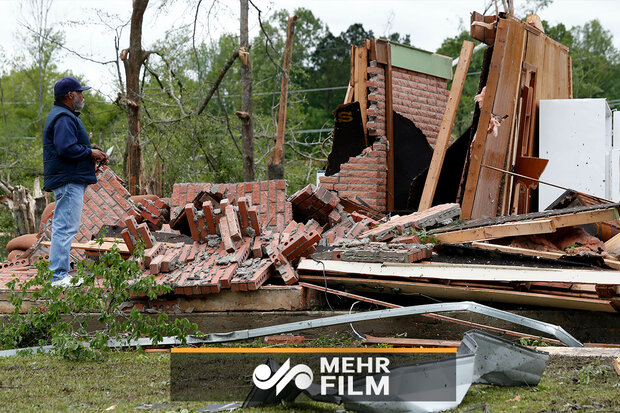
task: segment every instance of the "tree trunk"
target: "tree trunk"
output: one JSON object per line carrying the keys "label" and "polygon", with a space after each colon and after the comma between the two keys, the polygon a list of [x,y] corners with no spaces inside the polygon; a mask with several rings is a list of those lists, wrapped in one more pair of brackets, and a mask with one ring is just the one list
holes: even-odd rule
{"label": "tree trunk", "polygon": [[126,95],[128,126],[128,134],[126,142],[124,161],[124,170],[128,183],[128,190],[133,196],[142,193],[142,158],[140,117],[141,95],[139,79],[141,67],[148,55],[142,48],[141,39],[144,13],[148,4],[148,0],[133,0],[133,6],[130,31],[130,47],[121,52],[121,59],[124,65],[126,80]]}
{"label": "tree trunk", "polygon": [[20,185],[16,185],[13,189],[11,197],[8,201],[8,205],[12,210],[13,217],[17,236],[34,233],[37,232],[34,209],[35,211],[35,202],[28,189]]}
{"label": "tree trunk", "polygon": [[284,142],[286,122],[288,89],[290,66],[292,55],[292,51],[295,22],[298,16],[292,16],[288,21],[286,45],[283,60],[283,68],[278,122],[277,127],[276,144],[269,161],[267,171],[268,179],[284,179]]}
{"label": "tree trunk", "polygon": [[37,233],[42,213],[48,203],[40,188],[39,178],[37,177],[34,182],[34,190],[32,194],[26,187],[19,185],[13,186],[0,180],[0,188],[6,195],[5,201],[12,212],[14,222],[17,236],[28,234]]}
{"label": "tree trunk", "polygon": [[242,143],[243,161],[244,181],[249,182],[255,180],[254,167],[254,159],[252,113],[252,75],[249,54],[248,14],[248,0],[240,0],[241,9],[240,16],[240,54],[245,54],[241,59],[241,84],[242,88],[241,97],[242,101],[241,106],[241,111],[248,114],[248,116],[241,118],[242,126]]}

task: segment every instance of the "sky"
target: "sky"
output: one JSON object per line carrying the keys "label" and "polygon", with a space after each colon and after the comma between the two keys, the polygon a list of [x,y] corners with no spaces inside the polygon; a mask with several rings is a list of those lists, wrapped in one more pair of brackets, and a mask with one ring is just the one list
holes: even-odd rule
{"label": "sky", "polygon": [[[267,19],[275,10],[286,9],[292,12],[295,8],[302,7],[309,9],[326,24],[334,36],[345,30],[352,24],[360,23],[368,30],[372,30],[377,37],[394,32],[409,34],[413,45],[434,52],[445,38],[457,35],[463,29],[468,29],[470,12],[474,11],[483,12],[490,0],[251,0],[261,12],[262,20]],[[66,47],[97,61],[109,61],[115,59],[114,27],[128,21],[131,14],[131,0],[43,0],[51,2],[47,25],[64,30]],[[552,4],[537,14],[551,24],[564,23],[567,27],[581,25],[595,18],[614,35],[615,46],[620,50],[620,0],[554,0]],[[164,38],[166,30],[192,24],[198,0],[168,0],[165,7],[160,7],[162,0],[152,0],[144,19],[143,47],[147,49],[155,42]],[[202,0],[200,4],[197,35],[206,41],[212,41],[224,32],[239,33],[239,0]],[[30,0],[0,0],[0,51],[9,59],[18,55],[23,44],[17,35],[25,32],[24,23],[31,21]],[[60,69],[70,71],[110,99],[114,99],[113,79],[116,75],[115,65],[103,65],[81,59],[68,52],[62,52],[57,63]],[[250,36],[256,35],[260,29],[256,10],[250,4]],[[522,17],[526,1],[515,0],[517,17]],[[128,47],[128,26],[121,37],[121,48]],[[0,61],[0,70],[6,70],[6,61]],[[495,14],[493,6],[487,14]]]}

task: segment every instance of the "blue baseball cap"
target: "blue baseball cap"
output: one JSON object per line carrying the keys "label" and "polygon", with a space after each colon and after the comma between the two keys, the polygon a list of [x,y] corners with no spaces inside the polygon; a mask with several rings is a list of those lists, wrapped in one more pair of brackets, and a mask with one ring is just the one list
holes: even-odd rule
{"label": "blue baseball cap", "polygon": [[56,82],[54,88],[54,96],[63,96],[72,91],[82,91],[91,89],[91,87],[86,86],[82,86],[80,82],[75,78],[71,76],[66,76]]}

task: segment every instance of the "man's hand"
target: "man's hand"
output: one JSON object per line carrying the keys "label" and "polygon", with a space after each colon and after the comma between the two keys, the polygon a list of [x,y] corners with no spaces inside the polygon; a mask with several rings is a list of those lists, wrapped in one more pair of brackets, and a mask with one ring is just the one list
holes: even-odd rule
{"label": "man's hand", "polygon": [[105,163],[107,160],[107,155],[103,152],[100,150],[96,149],[92,149],[91,157],[93,158],[95,162],[101,162]]}
{"label": "man's hand", "polygon": [[102,151],[98,149],[92,149],[91,156],[95,165],[95,172],[97,172],[101,166],[107,164],[108,160],[107,155]]}

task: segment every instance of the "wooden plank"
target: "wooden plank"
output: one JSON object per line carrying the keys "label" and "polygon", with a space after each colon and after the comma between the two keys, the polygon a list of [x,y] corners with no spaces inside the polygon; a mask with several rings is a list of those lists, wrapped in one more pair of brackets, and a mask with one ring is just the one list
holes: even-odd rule
{"label": "wooden plank", "polygon": [[508,35],[508,26],[504,19],[500,19],[498,23],[496,34],[486,87],[485,95],[475,136],[470,149],[470,163],[468,168],[464,191],[462,197],[462,210],[461,219],[467,219],[471,218],[474,195],[479,177],[484,149],[487,138],[487,133],[499,80],[502,63],[506,47],[506,43]]}
{"label": "wooden plank", "polygon": [[509,253],[521,254],[523,255],[537,257],[552,259],[559,259],[566,256],[566,254],[558,252],[546,251],[541,251],[532,249],[513,247],[505,245],[493,244],[475,241],[470,244],[474,247],[486,250],[497,251]]}
{"label": "wooden plank", "polygon": [[378,64],[382,64],[383,65],[387,64],[388,41],[384,39],[373,39],[371,45],[370,56],[370,60],[376,60]]}
{"label": "wooden plank", "polygon": [[437,138],[419,206],[418,211],[426,210],[431,207],[439,177],[442,168],[446,150],[448,146],[456,114],[459,104],[471,59],[473,52],[474,42],[464,41],[460,54],[457,66],[449,95],[447,104]]}
{"label": "wooden plank", "polygon": [[344,100],[343,104],[348,104],[353,102],[353,90],[354,90],[353,86],[349,82],[347,89]]}
{"label": "wooden plank", "polygon": [[119,243],[124,242],[124,240],[121,236],[120,238],[114,237],[104,237],[101,239],[105,242],[110,242],[115,243],[113,242]]}
{"label": "wooden plank", "polygon": [[536,234],[550,233],[555,231],[555,226],[550,218],[545,220],[539,220],[520,222],[509,223],[476,228],[472,228],[436,234],[432,235],[436,240],[443,244],[448,243],[458,243],[476,241],[513,236],[529,235]]}
{"label": "wooden plank", "polygon": [[386,135],[388,144],[387,161],[387,191],[386,198],[387,211],[392,211],[394,208],[394,178],[394,163],[395,153],[394,136],[393,109],[393,80],[391,56],[391,46],[388,42],[387,49],[387,63],[385,66],[384,74],[385,92],[385,108],[386,130]]}
{"label": "wooden plank", "polygon": [[367,136],[367,131],[366,127],[367,119],[366,113],[367,109],[367,50],[365,44],[364,46],[355,46],[354,88],[354,99],[360,103],[361,116],[365,135]]}
{"label": "wooden plank", "polygon": [[[79,249],[91,251],[95,251],[106,252],[111,250],[114,245],[119,249],[120,253],[125,254],[129,254],[129,250],[124,242],[115,243],[111,242],[103,242],[100,246],[97,241],[90,241],[85,243],[72,243],[71,248],[75,249]],[[41,244],[49,247],[52,243],[49,241],[43,241]]]}
{"label": "wooden plank", "polygon": [[539,79],[541,86],[539,99],[568,99],[571,95],[571,87],[568,50],[564,46],[545,36],[544,41],[545,48],[544,53],[543,70],[544,79]]}
{"label": "wooden plank", "polygon": [[403,306],[401,306],[379,300],[377,300],[353,294],[316,285],[304,282],[300,282],[297,284],[303,287],[333,294],[345,297],[356,300],[370,303],[388,308],[399,308]]}
{"label": "wooden plank", "polygon": [[396,347],[416,347],[420,346],[427,347],[459,347],[462,341],[448,340],[420,339],[414,338],[375,337],[366,334],[362,344],[367,345],[387,344]]}
{"label": "wooden plank", "polygon": [[[486,140],[481,163],[508,170],[513,169],[507,163],[514,129],[519,91],[522,62],[525,48],[526,37],[523,23],[507,19],[509,25],[509,34],[507,40],[507,45],[503,61],[495,99],[493,107],[493,113],[503,119],[499,127],[497,136]],[[497,216],[503,203],[502,194],[506,182],[504,174],[484,167],[479,174],[473,201],[471,217],[492,216]]]}
{"label": "wooden plank", "polygon": [[569,86],[568,84],[569,94],[569,99],[573,99],[573,90],[572,71],[572,60],[571,56],[568,56],[567,62],[568,70],[568,78]]}
{"label": "wooden plank", "polygon": [[617,234],[604,243],[605,249],[609,253],[614,256],[620,256],[620,234]]}
{"label": "wooden plank", "polygon": [[489,45],[493,44],[495,37],[495,21],[497,20],[497,16],[485,16],[477,12],[472,12],[470,19],[470,33],[471,37],[484,43]]}
{"label": "wooden plank", "polygon": [[561,228],[571,226],[575,226],[596,223],[616,220],[620,218],[617,208],[613,207],[610,208],[578,212],[570,214],[553,216],[546,218],[542,218],[539,220],[551,219],[555,228]]}
{"label": "wooden plank", "polygon": [[532,71],[536,68],[536,80],[533,93],[534,99],[530,121],[531,125],[535,127],[538,113],[539,102],[543,85],[540,83],[544,82],[543,78],[545,74],[543,70],[539,70],[543,67],[545,52],[545,35],[536,35],[532,33],[528,33],[527,38],[527,46],[523,64],[526,69]]}
{"label": "wooden plank", "polygon": [[473,220],[463,223],[458,226],[446,226],[429,231],[429,235],[472,228],[478,228],[493,225],[518,222],[523,222],[552,219],[554,227],[558,228],[570,226],[613,221],[617,219],[619,204],[605,204],[603,205],[595,205],[571,207],[559,210],[555,210],[545,211],[514,216],[506,216]]}
{"label": "wooden plank", "polygon": [[426,280],[475,281],[492,283],[529,282],[554,282],[592,284],[620,285],[620,277],[618,271],[608,270],[568,269],[524,267],[511,266],[464,264],[434,263],[369,263],[328,260],[315,261],[311,259],[302,259],[297,268],[298,272],[315,272],[319,274],[340,274],[379,277],[398,277],[409,281]]}
{"label": "wooden plank", "polygon": [[[519,111],[515,119],[519,119],[518,127],[515,131],[512,147],[512,153],[509,158],[515,170],[519,173],[524,174],[523,170],[519,168],[524,161],[525,157],[532,158],[534,154],[534,136],[535,128],[531,121],[532,117],[535,99],[535,89],[537,68],[524,60],[522,65],[521,88],[521,95]],[[509,175],[504,178],[508,184],[504,186],[505,192],[503,198],[502,215],[513,213],[524,213],[529,212],[530,191],[529,186],[534,182],[515,179]],[[528,46],[530,37],[534,35],[528,34]],[[532,176],[528,172],[524,175]],[[515,121],[515,129],[518,124]]]}
{"label": "wooden plank", "polygon": [[579,298],[554,296],[550,294],[532,293],[452,286],[441,284],[423,283],[406,281],[398,281],[379,279],[365,279],[328,276],[324,278],[320,276],[311,276],[304,274],[300,274],[300,280],[317,283],[322,283],[326,281],[328,285],[336,286],[361,293],[374,293],[381,291],[388,294],[405,295],[413,294],[418,295],[423,295],[439,299],[462,300],[496,303],[504,303],[572,309],[576,310],[597,311],[616,313],[609,300]]}
{"label": "wooden plank", "polygon": [[[536,257],[552,259],[560,259],[565,258],[569,255],[561,252],[545,251],[514,247],[504,245],[485,243],[475,241],[477,242],[472,242],[472,246],[478,248],[488,250],[519,254]],[[614,269],[620,270],[620,261],[616,259],[604,259],[605,264]]]}

